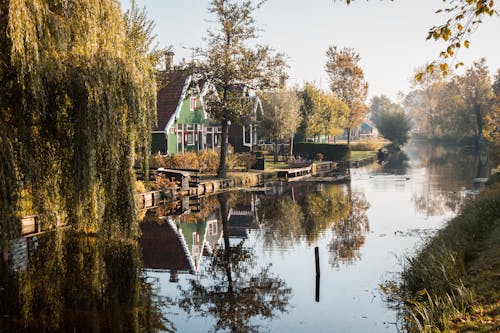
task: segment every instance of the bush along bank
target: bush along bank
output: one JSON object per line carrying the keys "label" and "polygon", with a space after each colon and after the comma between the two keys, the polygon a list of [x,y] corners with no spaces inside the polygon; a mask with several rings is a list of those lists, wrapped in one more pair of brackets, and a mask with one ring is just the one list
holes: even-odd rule
{"label": "bush along bank", "polygon": [[396,306],[400,313],[400,323],[403,329],[412,332],[500,332],[500,175],[490,178],[490,184],[477,197],[466,204],[459,215],[452,220],[430,240],[426,242],[416,255],[405,259],[402,273],[396,281],[386,281],[381,287],[391,305]]}

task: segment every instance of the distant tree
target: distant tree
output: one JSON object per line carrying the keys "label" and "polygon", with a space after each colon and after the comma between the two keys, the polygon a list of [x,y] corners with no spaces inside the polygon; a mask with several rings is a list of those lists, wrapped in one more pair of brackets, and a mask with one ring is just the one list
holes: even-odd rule
{"label": "distant tree", "polygon": [[263,119],[260,127],[265,137],[271,139],[274,144],[274,158],[276,163],[278,158],[277,146],[278,142],[289,139],[291,144],[291,151],[292,153],[293,142],[293,138],[301,122],[301,112],[300,114],[301,101],[296,91],[288,90],[280,90],[261,94],[261,98],[263,109]]}
{"label": "distant tree", "polygon": [[406,98],[405,104],[416,123],[416,126],[422,134],[423,133],[432,138],[437,137],[438,133],[437,115],[438,111],[437,106],[440,95],[446,86],[446,80],[437,72],[425,72],[426,64],[414,70],[416,74],[425,71],[420,80],[414,79],[411,81],[412,87],[416,90],[415,94],[409,95],[415,98]]}
{"label": "distant tree", "polygon": [[196,51],[202,63],[196,64],[201,75],[209,79],[215,86],[218,94],[207,100],[208,112],[217,120],[221,121],[222,126],[220,159],[217,176],[223,178],[227,175],[226,158],[228,149],[228,129],[229,123],[240,123],[249,116],[251,100],[245,95],[245,89],[262,90],[277,87],[281,78],[285,76],[285,62],[282,54],[275,54],[269,46],[255,46],[251,43],[257,36],[257,29],[255,23],[254,12],[262,5],[264,1],[255,4],[251,1],[221,0],[211,0],[209,7],[209,12],[215,15],[216,29],[208,31],[207,46]]}
{"label": "distant tree", "polygon": [[403,109],[401,105],[396,103],[392,102],[390,98],[384,95],[379,96],[375,96],[371,98],[370,105],[371,120],[376,124],[378,118],[381,114],[385,112],[402,111]]}
{"label": "distant tree", "polygon": [[409,137],[409,132],[411,128],[411,120],[404,112],[400,111],[395,111],[393,112],[386,112],[381,115],[378,120],[377,126],[379,131],[385,138],[389,140],[397,147],[404,145],[408,141]]}
{"label": "distant tree", "polygon": [[492,112],[487,115],[485,121],[485,137],[488,141],[490,146],[489,154],[492,158],[494,165],[500,165],[500,69],[498,69],[495,78],[493,85],[493,89],[495,96],[495,98],[492,109]]}
{"label": "distant tree", "polygon": [[327,136],[329,141],[330,136],[335,136],[342,133],[346,125],[346,120],[349,114],[349,110],[346,104],[335,97],[334,95],[318,90],[312,96],[313,106],[312,110],[309,114],[306,133],[311,136],[319,136],[323,135]]}
{"label": "distant tree", "polygon": [[461,89],[459,76],[451,77],[439,92],[436,107],[435,121],[437,128],[435,132],[440,136],[459,139],[462,138],[469,138],[474,136],[474,123],[475,123],[473,114],[466,108],[465,103]]}
{"label": "distant tree", "polygon": [[306,82],[302,90],[300,90],[299,95],[301,99],[301,108],[300,108],[302,119],[301,123],[297,131],[297,135],[301,140],[305,140],[307,133],[306,135],[307,126],[308,126],[307,122],[310,118],[310,114],[313,112],[314,106],[313,96],[318,90],[312,82]]}
{"label": "distant tree", "polygon": [[475,116],[475,128],[476,138],[478,146],[482,146],[484,139],[484,127],[487,116],[491,113],[494,100],[494,94],[489,74],[489,71],[484,58],[475,62],[467,69],[465,75],[460,78],[461,88],[464,98],[466,108]]}
{"label": "distant tree", "polygon": [[350,143],[350,135],[351,129],[357,126],[362,120],[368,111],[365,102],[368,91],[368,84],[365,82],[363,70],[359,67],[360,55],[350,48],[344,48],[340,49],[335,46],[330,46],[326,52],[327,58],[325,69],[329,77],[331,91],[335,94],[338,99],[346,104],[348,108],[348,112],[346,116],[346,125],[348,137],[348,143]]}

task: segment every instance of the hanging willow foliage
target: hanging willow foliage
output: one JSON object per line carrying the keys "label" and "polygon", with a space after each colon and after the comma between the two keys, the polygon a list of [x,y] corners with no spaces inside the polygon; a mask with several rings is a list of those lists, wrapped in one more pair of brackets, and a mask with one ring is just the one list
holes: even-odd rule
{"label": "hanging willow foliage", "polygon": [[16,209],[21,189],[30,191],[36,213],[44,224],[53,224],[62,219],[87,232],[103,232],[109,236],[133,236],[135,232],[135,207],[133,193],[133,159],[144,160],[150,145],[150,130],[156,114],[156,87],[154,73],[154,59],[147,53],[149,26],[141,34],[141,16],[132,10],[124,18],[118,0],[1,0],[0,5],[0,157],[0,209],[1,233],[4,240],[15,235],[19,229]]}

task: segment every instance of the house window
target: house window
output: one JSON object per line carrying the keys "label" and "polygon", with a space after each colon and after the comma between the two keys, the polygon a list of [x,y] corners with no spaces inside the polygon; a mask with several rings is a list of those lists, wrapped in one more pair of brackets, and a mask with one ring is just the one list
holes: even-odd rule
{"label": "house window", "polygon": [[191,132],[187,132],[187,145],[192,145],[190,146],[194,145],[194,134]]}
{"label": "house window", "polygon": [[185,136],[186,145],[191,146],[195,145],[195,128],[193,124],[188,124],[186,127]]}
{"label": "house window", "polygon": [[197,108],[197,98],[195,97],[190,97],[190,109],[191,111],[195,111]]}
{"label": "house window", "polygon": [[244,126],[243,129],[244,143],[246,144],[250,144],[251,142],[251,136],[252,134],[251,127]]}

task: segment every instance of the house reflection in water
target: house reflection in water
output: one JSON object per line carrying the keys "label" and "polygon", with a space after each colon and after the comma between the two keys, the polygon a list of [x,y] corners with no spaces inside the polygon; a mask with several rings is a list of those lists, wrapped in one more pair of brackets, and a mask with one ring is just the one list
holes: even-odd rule
{"label": "house reflection in water", "polygon": [[218,245],[222,238],[222,227],[218,218],[218,214],[211,213],[206,220],[200,220],[196,222],[181,222],[179,217],[169,216],[160,217],[154,220],[143,221],[140,225],[142,235],[139,241],[142,251],[144,269],[158,271],[170,271],[170,282],[178,282],[178,274],[195,274],[199,271],[203,256],[210,256],[212,253],[212,248]]}
{"label": "house reflection in water", "polygon": [[231,238],[247,239],[249,230],[260,229],[260,224],[257,217],[257,212],[258,198],[251,193],[244,193],[239,199],[235,205],[229,210],[228,219],[228,236]]}

